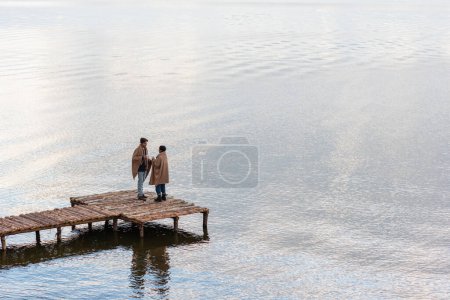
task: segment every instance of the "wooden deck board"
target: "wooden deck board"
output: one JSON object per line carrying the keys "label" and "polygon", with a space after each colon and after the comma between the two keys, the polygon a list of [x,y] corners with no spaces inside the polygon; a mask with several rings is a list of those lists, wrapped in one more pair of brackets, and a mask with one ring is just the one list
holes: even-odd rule
{"label": "wooden deck board", "polygon": [[175,209],[166,211],[162,211],[157,213],[150,213],[146,215],[142,215],[137,217],[129,216],[131,217],[125,216],[124,217],[126,218],[130,221],[138,223],[144,223],[156,220],[161,219],[171,218],[180,216],[185,215],[197,213],[203,213],[204,209],[203,208],[195,207],[191,207],[189,208],[179,209]]}
{"label": "wooden deck board", "polygon": [[37,213],[30,213],[23,216],[34,221],[41,224],[41,226],[50,226],[52,222],[51,221],[47,219],[43,219],[42,216]]}
{"label": "wooden deck board", "polygon": [[5,225],[0,225],[0,232],[5,232],[10,230],[10,227],[9,227]]}
{"label": "wooden deck board", "polygon": [[95,210],[95,207],[85,206],[81,206],[79,207],[75,207],[71,210],[75,212],[80,212],[93,217],[111,217],[114,215],[110,213],[97,212],[99,211]]}
{"label": "wooden deck board", "polygon": [[36,227],[41,226],[41,224],[36,222],[35,221],[24,217],[19,215],[19,216],[14,217],[14,218],[16,222],[19,222],[24,225],[22,226],[31,227]]}
{"label": "wooden deck board", "polygon": [[48,223],[40,220],[34,217],[30,214],[25,214],[27,215],[23,215],[21,216],[27,219],[29,219],[33,221],[38,224],[40,224],[37,226],[41,227],[44,227],[49,225]]}
{"label": "wooden deck board", "polygon": [[55,226],[65,221],[64,220],[64,219],[54,214],[53,210],[49,210],[51,211],[44,211],[39,213],[39,216],[43,218],[42,219],[43,221],[47,221],[49,225],[53,225]]}
{"label": "wooden deck board", "polygon": [[8,219],[4,218],[2,221],[2,225],[7,228],[8,228],[7,231],[14,230],[18,229],[19,228],[17,224],[11,223]]}
{"label": "wooden deck board", "polygon": [[63,220],[71,222],[73,222],[81,221],[85,218],[78,215],[73,213],[73,212],[63,209],[62,209],[57,212],[63,219]]}
{"label": "wooden deck board", "polygon": [[19,228],[23,227],[23,224],[22,223],[15,220],[14,216],[9,216],[11,217],[7,217],[6,220],[10,224],[15,228]]}
{"label": "wooden deck board", "polygon": [[[96,205],[91,205],[87,206],[83,206],[83,207],[87,207],[91,210],[105,216],[114,217],[116,217],[116,213],[110,210],[100,206]],[[75,210],[79,208],[75,207],[73,209]]]}
{"label": "wooden deck board", "polygon": [[169,206],[158,208],[159,207],[148,210],[134,211],[127,211],[122,214],[126,216],[129,217],[137,217],[145,215],[158,213],[167,211],[180,210],[187,208],[195,207],[194,204],[190,203],[184,203],[182,204],[181,204]]}

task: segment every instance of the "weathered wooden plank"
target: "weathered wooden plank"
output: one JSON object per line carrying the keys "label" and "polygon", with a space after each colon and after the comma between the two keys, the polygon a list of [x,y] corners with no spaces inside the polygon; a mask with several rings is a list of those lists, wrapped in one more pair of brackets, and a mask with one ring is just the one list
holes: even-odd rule
{"label": "weathered wooden plank", "polygon": [[64,208],[57,211],[57,213],[61,213],[59,214],[66,216],[70,216],[76,218],[79,216],[72,213],[80,209],[73,207],[67,207],[69,208]]}
{"label": "weathered wooden plank", "polygon": [[26,230],[32,231],[32,229],[41,226],[40,224],[28,219],[26,219],[22,216],[20,217],[15,217],[14,221],[7,219],[3,220],[6,222],[9,222],[10,226],[8,230],[4,231],[2,231],[2,234],[9,234],[7,235],[13,234]]}
{"label": "weathered wooden plank", "polygon": [[47,211],[42,211],[44,212],[35,213],[34,216],[35,217],[43,222],[47,222],[48,225],[52,225],[53,226],[57,225],[62,221],[57,220],[56,218],[52,216],[51,212]]}
{"label": "weathered wooden plank", "polygon": [[113,207],[114,206],[109,206],[108,209],[115,212],[120,214],[121,213],[128,210],[136,211],[137,210],[144,210],[148,207],[144,204],[139,204],[141,205],[120,205]]}
{"label": "weathered wooden plank", "polygon": [[73,210],[69,210],[65,209],[64,210],[58,211],[58,215],[64,219],[66,221],[81,221],[86,218],[85,217],[78,215],[80,214],[75,214]]}
{"label": "weathered wooden plank", "polygon": [[3,221],[8,222],[8,226],[9,226],[7,230],[2,230],[1,233],[3,235],[11,235],[17,233],[15,232],[19,232],[24,229],[22,228],[26,228],[25,226],[18,224],[20,223],[9,221],[11,220],[5,220]]}
{"label": "weathered wooden plank", "polygon": [[106,202],[105,199],[101,198],[98,199],[86,200],[84,200],[79,202],[79,203],[88,205],[92,205],[100,203],[104,203]]}
{"label": "weathered wooden plank", "polygon": [[107,215],[109,214],[100,213],[90,209],[89,207],[83,207],[83,209],[81,210],[77,210],[76,213],[79,213],[87,215],[85,216],[90,216],[91,218],[100,219],[104,220],[112,218],[111,214]]}
{"label": "weathered wooden plank", "polygon": [[56,210],[48,211],[44,212],[43,215],[45,216],[49,216],[53,219],[54,219],[59,222],[66,222],[67,220],[67,216],[59,209],[54,209]]}
{"label": "weathered wooden plank", "polygon": [[12,230],[16,227],[15,226],[9,223],[5,218],[1,218],[0,221],[0,225],[6,230]]}
{"label": "weathered wooden plank", "polygon": [[117,213],[109,210],[100,206],[94,205],[89,205],[85,207],[97,213],[106,217],[113,217],[117,215]]}
{"label": "weathered wooden plank", "polygon": [[47,219],[48,218],[44,218],[38,213],[29,213],[31,214],[26,214],[22,216],[28,219],[30,219],[36,222],[37,223],[41,224],[41,226],[48,226],[52,224],[51,220]]}
{"label": "weathered wooden plank", "polygon": [[97,213],[94,211],[88,208],[88,206],[78,206],[80,207],[76,207],[76,209],[72,209],[71,212],[72,213],[78,214],[82,216],[84,216],[88,218],[95,217],[106,217],[105,215]]}
{"label": "weathered wooden plank", "polygon": [[95,199],[85,200],[80,203],[83,203],[92,205],[99,204],[104,204],[122,202],[134,202],[141,201],[136,199],[136,196],[131,197],[127,196],[123,196],[125,197],[104,198],[99,199]]}
{"label": "weathered wooden plank", "polygon": [[101,206],[91,205],[81,205],[83,206],[78,206],[71,209],[75,211],[80,211],[88,213],[95,215],[107,217],[110,216],[110,212],[106,210],[103,210],[102,212],[102,208]]}
{"label": "weathered wooden plank", "polygon": [[125,218],[140,220],[141,218],[145,218],[149,216],[157,215],[168,212],[175,212],[179,211],[190,208],[188,207],[182,207],[184,208],[179,208],[175,209],[158,211],[154,212],[154,211],[143,212],[131,214],[122,214],[122,217],[127,217]]}
{"label": "weathered wooden plank", "polygon": [[24,227],[29,227],[31,228],[40,226],[41,224],[29,219],[24,217],[23,215],[18,215],[20,216],[15,217],[15,220],[18,222],[22,222],[20,223],[24,224]]}
{"label": "weathered wooden plank", "polygon": [[118,210],[124,210],[122,209],[132,208],[132,207],[136,209],[139,207],[145,206],[143,204],[139,205],[131,204],[125,204],[127,203],[123,204],[109,205],[109,204],[104,206],[103,208],[115,213],[117,213]]}
{"label": "weathered wooden plank", "polygon": [[70,211],[64,210],[59,210],[58,213],[59,216],[64,219],[64,221],[72,222],[76,222],[84,220],[82,219],[84,218],[80,216],[72,213]]}
{"label": "weathered wooden plank", "polygon": [[101,197],[103,197],[105,195],[113,193],[114,192],[108,192],[106,193],[102,193],[89,195],[77,196],[71,198],[74,200],[84,200],[92,198]]}
{"label": "weathered wooden plank", "polygon": [[71,197],[71,201],[77,203],[87,203],[92,204],[96,202],[101,202],[101,201],[105,202],[111,199],[124,198],[128,197],[132,197],[136,198],[136,191],[135,191],[129,190],[131,191],[121,191],[98,194],[83,196]]}
{"label": "weathered wooden plank", "polygon": [[14,228],[17,228],[21,226],[22,225],[15,223],[17,222],[13,222],[10,218],[12,217],[9,216],[2,218],[3,224],[10,226]]}
{"label": "weathered wooden plank", "polygon": [[78,207],[76,208],[78,209],[71,210],[71,213],[75,215],[77,215],[84,219],[88,219],[96,217],[98,217],[98,215],[94,215],[91,211],[87,212],[81,209],[82,206]]}
{"label": "weathered wooden plank", "polygon": [[80,215],[78,212],[82,209],[79,207],[83,207],[87,205],[77,205],[73,207],[71,207],[64,209],[64,213],[78,218],[83,217],[84,219],[84,215]]}
{"label": "weathered wooden plank", "polygon": [[23,217],[34,221],[36,224],[40,224],[34,228],[29,228],[31,229],[35,229],[35,230],[48,226],[49,224],[44,222],[39,219],[35,218],[29,214],[25,215]]}
{"label": "weathered wooden plank", "polygon": [[54,213],[56,212],[53,211],[43,211],[38,214],[41,216],[55,221],[51,224],[57,225],[61,223],[66,221],[64,218]]}
{"label": "weathered wooden plank", "polygon": [[97,211],[99,213],[104,214],[108,214],[110,213],[105,207],[103,204],[88,204],[84,205],[78,205],[73,208],[74,209],[76,210],[79,207],[87,208],[89,209],[93,209]]}
{"label": "weathered wooden plank", "polygon": [[161,207],[173,205],[184,203],[190,203],[180,199],[173,199],[169,200],[160,202],[151,201],[153,202],[145,202],[146,205],[150,207]]}
{"label": "weathered wooden plank", "polygon": [[24,215],[24,219],[25,218],[32,220],[37,224],[39,224],[34,227],[30,227],[25,230],[25,228],[22,228],[22,231],[29,231],[31,232],[33,230],[41,230],[39,229],[44,228],[48,226],[50,224],[44,224],[44,222],[38,221],[34,219],[32,219],[32,217],[27,216],[25,217]]}
{"label": "weathered wooden plank", "polygon": [[5,221],[8,216],[3,216],[5,217],[0,217],[0,224],[2,224],[2,222],[4,219]]}
{"label": "weathered wooden plank", "polygon": [[147,204],[143,204],[139,206],[135,206],[127,207],[123,208],[121,212],[125,214],[136,212],[147,211],[149,211],[157,209],[164,209],[175,206],[182,205],[193,205],[185,201],[179,200],[176,201],[160,202],[149,203]]}
{"label": "weathered wooden plank", "polygon": [[136,218],[125,216],[121,217],[125,220],[137,223],[143,223],[155,220],[169,218],[180,216],[184,215],[197,213],[201,213],[205,211],[205,209],[200,207],[194,207],[190,208],[178,210],[167,211],[159,213],[154,214],[150,214]]}
{"label": "weathered wooden plank", "polygon": [[0,229],[0,235],[9,235],[12,230],[10,229]]}
{"label": "weathered wooden plank", "polygon": [[2,232],[1,235],[12,235],[22,233],[31,232],[41,230],[49,229],[74,225],[83,224],[101,221],[103,221],[106,219],[103,217],[101,218],[97,218],[85,219],[81,221],[71,222],[59,222],[58,224],[52,223],[47,225],[43,225],[35,228],[20,228],[12,231],[6,232]]}
{"label": "weathered wooden plank", "polygon": [[123,212],[123,215],[126,215],[132,217],[138,217],[142,215],[145,215],[158,213],[167,211],[178,210],[182,209],[187,208],[195,207],[194,204],[184,203],[179,203],[181,204],[158,208],[154,208],[150,210],[132,211],[128,212],[128,211]]}
{"label": "weathered wooden plank", "polygon": [[86,202],[86,203],[90,201],[97,201],[101,200],[102,201],[106,201],[118,199],[127,199],[133,197],[135,200],[136,198],[136,194],[130,195],[132,194],[118,193],[114,193],[116,194],[105,195],[93,196],[89,196],[81,198],[77,198],[76,200]]}
{"label": "weathered wooden plank", "polygon": [[12,225],[14,225],[19,228],[26,227],[28,226],[22,222],[21,222],[17,220],[19,218],[16,216],[7,216],[9,217],[5,217],[6,221],[7,221]]}
{"label": "weathered wooden plank", "polygon": [[20,228],[24,227],[24,223],[23,225],[22,223],[17,221],[12,217],[6,217],[4,218],[6,222],[10,222],[8,223],[16,228],[14,229],[22,229]]}
{"label": "weathered wooden plank", "polygon": [[11,231],[11,228],[6,226],[7,225],[0,225],[0,235],[3,233],[5,233],[9,231],[10,229]]}
{"label": "weathered wooden plank", "polygon": [[84,206],[99,206],[106,209],[109,209],[110,207],[115,208],[119,206],[123,206],[123,207],[136,205],[139,204],[144,204],[144,202],[142,201],[132,201],[125,200],[121,201],[117,201],[103,202],[89,203]]}
{"label": "weathered wooden plank", "polygon": [[100,201],[104,201],[104,202],[112,200],[121,199],[123,199],[121,200],[132,198],[130,197],[136,198],[136,194],[132,196],[131,194],[113,194],[109,195],[102,195],[93,197],[89,196],[82,198],[76,199],[79,201],[81,201],[87,203]]}

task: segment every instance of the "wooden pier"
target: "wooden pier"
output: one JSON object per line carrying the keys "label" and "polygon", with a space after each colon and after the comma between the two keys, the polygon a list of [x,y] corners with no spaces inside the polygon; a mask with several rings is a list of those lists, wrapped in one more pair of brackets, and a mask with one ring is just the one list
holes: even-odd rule
{"label": "wooden pier", "polygon": [[62,208],[50,210],[0,218],[0,236],[3,251],[6,251],[6,236],[23,233],[36,232],[36,242],[40,244],[40,231],[55,228],[57,229],[57,241],[60,242],[61,238],[62,227],[71,226],[73,230],[76,225],[87,224],[90,231],[92,228],[92,223],[97,222],[105,222],[105,226],[109,226],[109,221],[112,220],[112,227],[116,232],[118,220],[135,223],[139,228],[140,238],[144,238],[144,224],[148,222],[168,218],[172,218],[174,223],[174,229],[177,230],[180,216],[198,213],[203,213],[203,230],[207,232],[207,225],[209,209],[204,207],[200,207],[180,199],[169,198],[165,201],[159,202],[154,202],[152,193],[146,201],[136,200],[136,191],[131,190],[127,191],[121,191],[70,198],[71,207]]}

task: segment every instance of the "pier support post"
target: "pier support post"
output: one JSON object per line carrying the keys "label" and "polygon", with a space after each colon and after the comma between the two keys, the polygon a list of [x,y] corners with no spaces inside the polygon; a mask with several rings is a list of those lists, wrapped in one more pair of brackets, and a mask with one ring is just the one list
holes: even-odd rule
{"label": "pier support post", "polygon": [[142,238],[144,237],[144,225],[143,224],[139,224],[139,230],[141,239]]}
{"label": "pier support post", "polygon": [[61,227],[57,227],[57,241],[58,243],[61,242],[62,238],[61,237],[61,231],[62,233]]}
{"label": "pier support post", "polygon": [[117,231],[117,227],[118,219],[117,218],[113,218],[113,231]]}
{"label": "pier support post", "polygon": [[174,243],[177,244],[179,243],[179,232],[177,231],[175,231],[174,238]]}
{"label": "pier support post", "polygon": [[41,243],[40,235],[40,231],[37,231],[35,232],[36,236],[36,241],[37,245],[40,245]]}
{"label": "pier support post", "polygon": [[[76,225],[72,225],[72,230],[75,230],[76,229]],[[71,207],[74,207],[74,203],[72,201],[71,203]]]}
{"label": "pier support post", "polygon": [[209,211],[205,211],[204,213],[203,211],[203,229],[206,230],[207,230],[208,217]]}
{"label": "pier support post", "polygon": [[173,217],[174,225],[174,230],[177,231],[178,229],[178,225],[179,217],[177,216],[178,217]]}
{"label": "pier support post", "polygon": [[92,223],[88,223],[88,229],[90,233],[92,230]]}
{"label": "pier support post", "polygon": [[6,241],[5,236],[1,236],[2,251],[6,251]]}
{"label": "pier support post", "polygon": [[106,230],[107,229],[109,225],[109,220],[105,220],[104,226]]}

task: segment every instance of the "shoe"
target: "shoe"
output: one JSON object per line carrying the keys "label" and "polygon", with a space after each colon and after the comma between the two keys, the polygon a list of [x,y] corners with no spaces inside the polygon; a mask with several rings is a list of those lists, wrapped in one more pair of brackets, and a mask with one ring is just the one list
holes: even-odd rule
{"label": "shoe", "polygon": [[162,194],[162,199],[161,197],[162,201],[166,201],[167,199],[166,200],[167,194]]}
{"label": "shoe", "polygon": [[161,202],[162,200],[162,199],[161,195],[158,195],[158,197],[154,199],[156,202]]}
{"label": "shoe", "polygon": [[141,196],[144,198],[148,198],[145,194]]}
{"label": "shoe", "polygon": [[138,196],[138,200],[144,200],[145,201],[147,197],[143,196]]}

